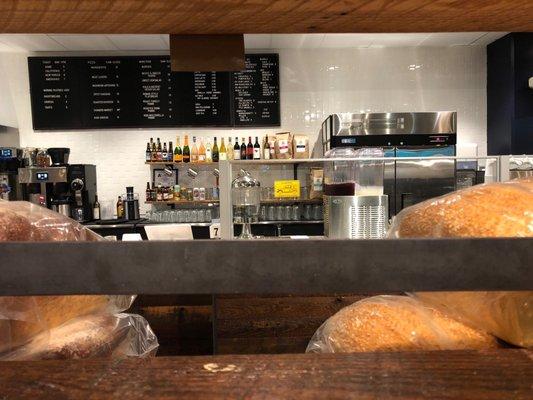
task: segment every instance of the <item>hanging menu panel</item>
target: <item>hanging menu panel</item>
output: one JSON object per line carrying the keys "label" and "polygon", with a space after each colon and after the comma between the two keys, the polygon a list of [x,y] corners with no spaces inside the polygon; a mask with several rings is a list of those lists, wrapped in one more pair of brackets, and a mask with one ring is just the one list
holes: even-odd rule
{"label": "hanging menu panel", "polygon": [[177,124],[181,126],[231,126],[231,95],[230,76],[228,72],[196,72],[192,73],[182,72],[172,74],[173,84],[173,93],[176,100],[176,104],[179,111],[177,115]]}
{"label": "hanging menu panel", "polygon": [[76,61],[71,58],[53,58],[31,57],[28,64],[30,79],[30,86],[33,126],[36,130],[59,129],[70,129],[81,128],[82,124],[80,116],[79,87],[78,88]]}
{"label": "hanging menu panel", "polygon": [[151,127],[158,126],[176,126],[177,111],[174,105],[174,100],[172,88],[172,75],[170,65],[170,59],[167,57],[147,57],[145,58],[137,58],[134,60],[136,64],[137,78],[140,83],[139,87],[140,91],[137,97],[141,100],[137,102],[137,112],[140,118],[139,125]]}
{"label": "hanging menu panel", "polygon": [[170,60],[168,56],[86,57],[28,57],[34,129],[80,129],[153,127],[214,126],[229,127],[280,126],[278,56],[274,54],[246,55],[246,70],[238,73],[214,72],[176,73],[170,71]]}
{"label": "hanging menu panel", "polygon": [[132,81],[128,79],[131,69],[128,59],[117,57],[113,58],[105,57],[97,57],[93,58],[78,58],[80,74],[80,85],[83,95],[81,99],[82,107],[82,119],[84,128],[114,128],[137,125],[136,115],[132,107],[136,93]]}
{"label": "hanging menu panel", "polygon": [[233,73],[233,83],[234,125],[250,127],[255,126],[280,126],[279,77],[279,58],[277,54],[251,54],[246,56],[244,71]]}

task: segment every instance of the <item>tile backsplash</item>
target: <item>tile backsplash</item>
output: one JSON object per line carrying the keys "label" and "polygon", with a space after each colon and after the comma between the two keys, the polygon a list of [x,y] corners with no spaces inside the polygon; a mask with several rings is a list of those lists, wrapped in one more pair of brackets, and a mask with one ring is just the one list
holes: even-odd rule
{"label": "tile backsplash", "polygon": [[[71,147],[71,163],[91,163],[97,165],[99,199],[109,205],[131,185],[143,196],[146,182],[150,180],[150,167],[144,164],[144,152],[147,139],[160,137],[162,141],[174,141],[177,135],[230,137],[261,136],[269,132],[290,131],[309,135],[311,145],[315,142],[321,122],[331,113],[342,112],[443,111],[458,111],[458,142],[471,150],[473,145],[477,145],[479,155],[486,155],[486,49],[482,46],[456,46],[452,47],[410,47],[400,48],[279,50],[280,64],[281,128],[270,129],[129,129],[74,131],[33,131],[32,126],[27,63],[25,55],[4,53],[0,57],[0,71],[8,83],[16,113],[22,146]],[[143,204],[142,211],[148,207]]]}

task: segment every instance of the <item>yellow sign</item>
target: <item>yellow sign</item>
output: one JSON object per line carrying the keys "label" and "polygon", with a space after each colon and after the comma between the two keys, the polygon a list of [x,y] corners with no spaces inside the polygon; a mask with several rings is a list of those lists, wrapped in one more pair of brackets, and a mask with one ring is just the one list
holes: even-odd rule
{"label": "yellow sign", "polygon": [[274,182],[274,196],[277,198],[300,198],[300,184],[299,180],[278,180]]}

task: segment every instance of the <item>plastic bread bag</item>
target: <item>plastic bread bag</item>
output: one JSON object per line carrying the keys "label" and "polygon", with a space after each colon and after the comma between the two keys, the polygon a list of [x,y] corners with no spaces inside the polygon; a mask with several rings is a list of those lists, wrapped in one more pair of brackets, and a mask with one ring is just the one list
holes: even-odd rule
{"label": "plastic bread bag", "polygon": [[486,292],[418,292],[413,294],[414,297],[449,314],[459,320],[484,330],[509,343],[523,347],[533,348],[533,291],[524,291]]}
{"label": "plastic bread bag", "polygon": [[[481,185],[457,191],[413,206],[401,211],[395,219],[389,233],[389,237],[405,238],[414,237],[533,237],[533,178]],[[518,346],[533,347],[533,290],[523,292],[466,292],[414,293],[416,297],[471,325],[487,331],[508,342]]]}
{"label": "plastic bread bag", "polygon": [[354,303],[344,308],[325,321],[317,330],[308,345],[306,352],[321,353],[399,351],[436,350],[487,349],[498,347],[497,342],[492,336],[480,330],[474,329],[415,299],[407,296],[375,296]]}
{"label": "plastic bread bag", "polygon": [[[0,297],[0,353],[11,350],[29,341],[31,337],[44,331],[60,325],[73,318],[94,313],[116,313],[127,310],[131,305],[136,296],[38,296]],[[62,215],[37,205],[26,202],[14,202],[0,201],[0,242],[13,241],[95,241],[104,239],[75,221]]]}
{"label": "plastic bread bag", "polygon": [[7,361],[24,360],[66,359],[99,358],[146,357],[155,356],[158,346],[158,341],[146,320],[140,315],[122,313],[114,315],[92,315],[73,319],[62,325],[35,336],[31,341],[12,352],[3,355],[1,359]]}
{"label": "plastic bread bag", "polygon": [[483,184],[460,190],[432,199],[425,201],[402,210],[394,219],[388,234],[388,238],[443,237],[533,237],[533,178],[498,183]]}

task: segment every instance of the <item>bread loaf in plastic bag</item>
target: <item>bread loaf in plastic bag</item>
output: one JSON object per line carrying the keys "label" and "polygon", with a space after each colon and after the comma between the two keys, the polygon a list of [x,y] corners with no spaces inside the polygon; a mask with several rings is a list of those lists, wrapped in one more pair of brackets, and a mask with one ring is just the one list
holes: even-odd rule
{"label": "bread loaf in plastic bag", "polygon": [[[50,329],[62,325],[71,319],[92,314],[105,314],[109,315],[127,310],[135,299],[134,295],[122,296],[88,295],[86,296],[20,296],[0,297],[0,354],[11,351],[28,342],[36,335],[43,333],[46,335]],[[104,239],[75,221],[62,215],[37,205],[27,202],[9,202],[0,200],[0,242],[13,241],[17,242],[34,241],[96,241]]]}
{"label": "bread loaf in plastic bag", "polygon": [[34,337],[26,344],[0,358],[7,361],[20,360],[70,359],[93,358],[97,357],[102,358],[110,357],[115,358],[131,356],[140,357],[154,356],[158,346],[157,339],[146,320],[138,315],[121,313],[116,315],[102,314],[95,314],[73,319],[60,326],[53,328]]}
{"label": "bread loaf in plastic bag", "polygon": [[497,343],[492,336],[482,331],[472,328],[417,300],[407,296],[376,296],[361,300],[342,309],[323,323],[315,333],[308,345],[306,352],[323,353],[392,351],[441,350],[480,349],[488,349],[498,347]]}
{"label": "bread loaf in plastic bag", "polygon": [[[419,237],[426,238],[481,237],[533,237],[533,178],[527,178],[507,182],[478,185],[423,202],[402,210],[394,220],[388,235],[393,238],[410,238]],[[518,346],[533,347],[533,290],[520,292],[464,292],[414,293],[415,297],[471,325],[491,333],[501,339]],[[502,253],[501,268],[505,268],[505,255]],[[529,267],[533,268],[533,260],[523,260],[530,263]]]}

